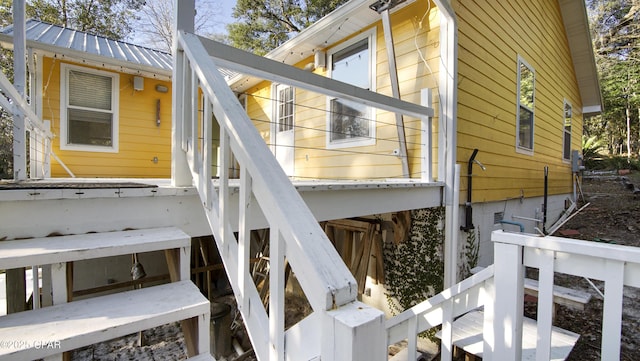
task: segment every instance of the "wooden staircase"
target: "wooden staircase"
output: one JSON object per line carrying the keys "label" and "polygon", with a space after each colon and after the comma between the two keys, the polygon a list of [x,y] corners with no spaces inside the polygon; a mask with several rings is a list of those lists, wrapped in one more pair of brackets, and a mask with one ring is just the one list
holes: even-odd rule
{"label": "wooden staircase", "polygon": [[[190,280],[190,237],[178,229],[170,227],[164,228],[98,233],[0,242],[0,269],[8,269],[39,265],[50,265],[54,306],[7,315],[0,318],[0,338],[4,343],[0,349],[0,360],[29,360],[47,357],[61,358],[63,352],[105,341],[180,320],[189,356],[199,360],[213,360],[209,353],[209,329],[210,309],[209,302]],[[164,250],[172,283],[77,301],[67,302],[67,297],[70,286],[66,270],[68,262],[160,250]]]}

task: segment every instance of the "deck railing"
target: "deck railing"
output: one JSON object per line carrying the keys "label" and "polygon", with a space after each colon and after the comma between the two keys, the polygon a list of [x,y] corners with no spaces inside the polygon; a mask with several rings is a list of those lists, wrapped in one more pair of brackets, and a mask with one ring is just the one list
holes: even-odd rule
{"label": "deck railing", "polygon": [[474,309],[482,306],[493,301],[493,282],[494,270],[493,266],[489,266],[480,272],[444,291],[388,320],[386,324],[387,332],[387,344],[391,345],[402,340],[407,340],[408,347],[407,355],[415,355],[417,350],[417,339],[420,333],[435,327],[442,325],[441,346],[441,360],[452,361],[452,324],[455,318]]}
{"label": "deck railing", "polygon": [[[539,269],[539,285],[537,318],[538,328],[538,339],[536,353],[537,360],[549,360],[551,337],[554,275],[560,273],[604,281],[604,299],[602,329],[601,360],[619,360],[621,333],[624,286],[640,288],[640,248],[591,242],[555,237],[544,237],[499,231],[494,231],[492,235],[495,253],[495,304],[493,310],[495,320],[512,320],[512,322],[493,322],[494,343],[489,345],[495,355],[500,355],[501,359],[520,360],[522,350],[514,345],[521,345],[524,270],[525,266]],[[512,340],[512,342],[498,342],[498,340]]]}
{"label": "deck railing", "polygon": [[392,344],[402,340],[408,340],[408,355],[416,355],[417,334],[433,327],[442,325],[441,338],[441,360],[452,360],[452,323],[455,318],[475,308],[484,306],[483,345],[483,360],[522,360],[522,340],[525,266],[539,269],[539,282],[537,314],[537,338],[535,354],[538,361],[551,359],[551,341],[552,329],[554,274],[559,273],[604,281],[604,306],[603,310],[601,360],[620,360],[620,348],[624,286],[640,288],[640,248],[606,244],[548,236],[544,237],[495,230],[491,236],[494,243],[494,264],[473,276],[392,318],[387,321],[387,343]]}
{"label": "deck railing", "polygon": [[[434,113],[432,109],[394,99],[334,81],[180,31],[175,62],[178,75],[174,82],[177,142],[186,157],[193,181],[197,188],[255,351],[260,360],[299,360],[320,357],[324,360],[385,360],[383,313],[358,302],[356,281],[271,152],[218,70],[222,66],[228,69],[263,75],[267,78],[333,95],[357,100],[363,103],[426,118]],[[253,212],[263,212],[270,229],[270,272],[268,313],[262,305],[255,285],[249,273],[249,239],[251,228],[248,220]],[[313,310],[313,314],[284,333],[284,314],[285,262],[289,263]],[[229,183],[232,156],[240,167],[238,224],[232,224]],[[218,177],[215,188],[212,178],[213,146],[212,133],[215,120],[220,130]],[[236,237],[232,229],[240,230]]]}
{"label": "deck railing", "polygon": [[52,147],[52,143],[54,136],[50,129],[50,121],[43,121],[34,111],[4,74],[0,71],[0,105],[4,110],[13,115],[19,114],[23,116],[25,120],[25,130],[28,134],[29,143],[23,145],[18,148],[14,148],[14,152],[18,152],[18,158],[23,157],[29,157],[29,178],[36,179],[48,178],[50,175],[51,156],[55,159],[71,177],[75,177],[71,170],[53,152]]}
{"label": "deck railing", "polygon": [[29,148],[26,143],[19,148],[13,151],[19,151],[19,157],[30,157],[30,178],[43,178],[49,176],[49,156],[51,153],[51,141],[53,138],[49,125],[42,121],[40,119],[31,108],[29,104],[25,101],[18,91],[2,72],[0,72],[0,106],[9,113],[13,115],[19,114],[25,117],[25,130],[29,133],[30,137]]}

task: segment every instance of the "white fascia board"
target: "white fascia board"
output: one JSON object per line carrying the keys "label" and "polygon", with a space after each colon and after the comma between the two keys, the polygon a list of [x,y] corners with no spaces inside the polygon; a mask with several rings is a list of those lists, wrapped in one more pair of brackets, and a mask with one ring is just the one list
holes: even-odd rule
{"label": "white fascia board", "polygon": [[601,113],[602,112],[602,108],[601,105],[593,105],[589,106],[584,106],[582,110],[583,111],[583,115],[589,116],[593,115],[597,115]]}
{"label": "white fascia board", "polygon": [[[297,53],[300,48],[316,47],[318,49],[323,49],[328,47],[341,40],[346,36],[352,35],[355,31],[348,34],[339,34],[340,25],[353,19],[357,19],[362,21],[366,14],[371,14],[371,21],[366,22],[363,28],[381,20],[379,15],[368,7],[376,0],[352,0],[339,7],[275,49],[267,53],[264,57],[271,59],[280,59],[287,58],[288,61],[282,61],[288,64],[292,64],[296,62],[294,57],[286,57],[292,53]],[[247,76],[243,74],[239,74],[229,79],[228,83],[235,89],[245,89],[258,83],[261,79]],[[392,8],[391,14],[415,2],[417,0],[409,0]],[[325,40],[331,36],[332,43],[327,43]]]}

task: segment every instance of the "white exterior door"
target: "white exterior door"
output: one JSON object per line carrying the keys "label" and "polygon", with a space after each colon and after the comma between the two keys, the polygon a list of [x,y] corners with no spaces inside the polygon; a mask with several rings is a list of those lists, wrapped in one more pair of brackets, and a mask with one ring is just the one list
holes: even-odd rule
{"label": "white exterior door", "polygon": [[294,176],[295,144],[294,109],[294,88],[290,86],[279,84],[274,87],[274,101],[275,105],[274,118],[272,133],[274,135],[273,144],[273,152],[286,174],[289,176]]}

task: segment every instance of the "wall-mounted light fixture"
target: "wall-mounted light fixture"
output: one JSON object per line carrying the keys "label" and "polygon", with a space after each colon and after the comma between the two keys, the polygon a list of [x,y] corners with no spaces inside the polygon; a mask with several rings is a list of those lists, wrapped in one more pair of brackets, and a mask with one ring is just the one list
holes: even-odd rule
{"label": "wall-mounted light fixture", "polygon": [[133,87],[135,91],[143,91],[144,89],[144,78],[140,76],[134,76],[133,81]]}
{"label": "wall-mounted light fixture", "polygon": [[321,50],[317,50],[319,51],[315,51],[314,58],[314,66],[317,70],[319,68],[323,69],[326,68],[326,52]]}
{"label": "wall-mounted light fixture", "polygon": [[168,91],[168,87],[163,85],[158,84],[158,85],[155,86],[155,90],[158,92],[163,93],[167,93]]}

